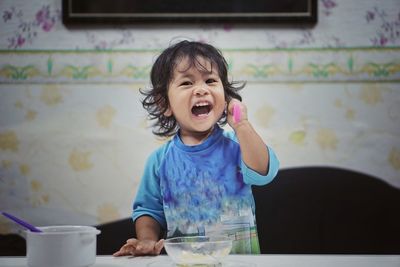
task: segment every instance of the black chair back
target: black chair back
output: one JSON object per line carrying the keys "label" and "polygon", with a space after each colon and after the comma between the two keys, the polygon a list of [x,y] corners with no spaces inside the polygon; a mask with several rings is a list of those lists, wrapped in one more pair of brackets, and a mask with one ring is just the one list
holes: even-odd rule
{"label": "black chair back", "polygon": [[389,254],[400,254],[400,190],[375,177],[349,170],[327,167],[301,167],[281,170],[273,181],[269,185],[258,187],[253,185],[253,192],[256,204],[256,217],[261,249],[264,254]]}

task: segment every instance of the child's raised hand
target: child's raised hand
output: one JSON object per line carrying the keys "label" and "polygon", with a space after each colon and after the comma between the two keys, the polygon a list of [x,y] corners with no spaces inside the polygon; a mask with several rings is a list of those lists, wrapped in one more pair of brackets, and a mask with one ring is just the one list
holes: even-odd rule
{"label": "child's raised hand", "polygon": [[112,255],[116,257],[121,256],[125,256],[132,255],[136,256],[153,255],[159,255],[163,247],[164,240],[162,239],[158,241],[148,240],[140,240],[133,238],[127,240],[125,244],[120,248],[121,249]]}
{"label": "child's raised hand", "polygon": [[227,117],[229,125],[234,129],[235,129],[237,125],[241,122],[245,120],[247,120],[247,109],[245,105],[243,103],[236,99],[232,99],[229,103],[227,108],[228,112],[228,116]]}

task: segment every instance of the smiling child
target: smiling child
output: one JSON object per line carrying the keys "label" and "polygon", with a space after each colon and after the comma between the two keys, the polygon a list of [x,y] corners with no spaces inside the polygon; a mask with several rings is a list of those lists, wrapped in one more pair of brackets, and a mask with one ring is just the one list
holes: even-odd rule
{"label": "smiling child", "polygon": [[[137,236],[128,240],[113,256],[134,255],[158,255],[163,247],[163,238],[192,235],[207,235],[222,234],[234,237],[233,253],[259,253],[258,239],[255,218],[255,206],[251,186],[268,184],[276,175],[279,167],[279,162],[273,150],[267,146],[252,126],[247,117],[247,108],[238,92],[245,84],[229,82],[226,62],[220,51],[208,44],[198,42],[182,41],[164,50],[154,63],[151,72],[152,88],[148,91],[141,91],[145,97],[142,102],[143,106],[148,112],[150,120],[155,120],[153,133],[158,136],[172,138],[151,154],[147,161],[133,207],[133,219]],[[238,121],[234,120],[233,109],[235,105],[240,114]],[[234,131],[222,128],[227,122]]]}

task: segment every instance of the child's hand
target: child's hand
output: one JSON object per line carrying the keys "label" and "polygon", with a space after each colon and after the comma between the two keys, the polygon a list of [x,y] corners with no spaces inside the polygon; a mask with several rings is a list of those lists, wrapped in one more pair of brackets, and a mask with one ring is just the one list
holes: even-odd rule
{"label": "child's hand", "polygon": [[[234,129],[242,122],[245,121],[247,121],[247,109],[245,105],[243,103],[236,99],[232,99],[229,103],[228,105],[227,112],[228,114],[227,119],[230,126]],[[237,121],[235,120],[234,107],[236,104],[236,111],[238,116],[236,117],[240,120]]]}
{"label": "child's hand", "polygon": [[116,257],[121,256],[125,256],[132,255],[136,256],[153,255],[159,255],[163,247],[164,240],[162,239],[158,241],[148,240],[140,240],[133,238],[127,240],[125,244],[120,248],[121,249],[112,255]]}

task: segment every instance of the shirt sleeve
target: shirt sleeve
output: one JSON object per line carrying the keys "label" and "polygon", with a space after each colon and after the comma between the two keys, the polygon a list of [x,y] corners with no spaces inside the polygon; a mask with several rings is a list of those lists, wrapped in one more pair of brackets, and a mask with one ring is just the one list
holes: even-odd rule
{"label": "shirt sleeve", "polygon": [[[280,163],[273,149],[267,146],[266,148],[269,154],[268,171],[267,175],[262,175],[248,167],[241,159],[241,170],[243,175],[244,183],[252,185],[264,185],[272,181],[278,172]],[[238,143],[237,137],[233,131],[224,131],[225,136],[237,143]]]}
{"label": "shirt sleeve", "polygon": [[151,154],[146,163],[144,173],[141,180],[136,196],[135,200],[133,204],[133,212],[132,217],[133,221],[134,221],[141,216],[146,215],[150,216],[159,222],[162,228],[166,230],[166,221],[163,208],[163,204],[160,187],[158,172],[160,164],[162,154],[162,150],[157,150]]}
{"label": "shirt sleeve", "polygon": [[257,185],[264,185],[272,181],[278,172],[279,168],[279,161],[274,151],[269,147],[267,147],[269,155],[269,165],[268,172],[266,175],[262,175],[248,167],[244,162],[245,161],[241,160],[241,168],[243,176],[244,181],[246,184]]}

